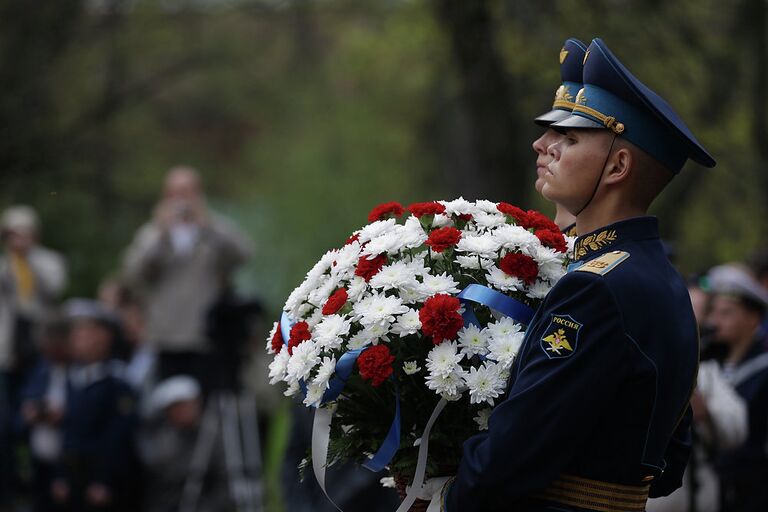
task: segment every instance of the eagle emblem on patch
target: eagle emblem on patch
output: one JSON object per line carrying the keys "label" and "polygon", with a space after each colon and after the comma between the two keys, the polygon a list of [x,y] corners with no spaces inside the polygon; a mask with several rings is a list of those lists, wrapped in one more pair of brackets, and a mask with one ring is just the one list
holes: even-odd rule
{"label": "eagle emblem on patch", "polygon": [[541,338],[540,343],[542,349],[549,359],[555,359],[567,358],[573,354],[577,348],[579,333],[583,325],[575,320],[569,315],[561,315],[553,314],[549,325]]}

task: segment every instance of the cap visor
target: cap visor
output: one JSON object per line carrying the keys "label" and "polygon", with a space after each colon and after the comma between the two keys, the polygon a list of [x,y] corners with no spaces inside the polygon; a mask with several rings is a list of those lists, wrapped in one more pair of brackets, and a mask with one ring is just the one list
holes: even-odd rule
{"label": "cap visor", "polygon": [[551,124],[550,127],[562,132],[568,129],[607,129],[604,125],[590,119],[577,115],[572,114],[561,121]]}
{"label": "cap visor", "polygon": [[552,124],[563,120],[567,118],[571,115],[570,111],[562,110],[558,109],[554,109],[537,117],[533,120],[536,124],[544,127],[548,127]]}

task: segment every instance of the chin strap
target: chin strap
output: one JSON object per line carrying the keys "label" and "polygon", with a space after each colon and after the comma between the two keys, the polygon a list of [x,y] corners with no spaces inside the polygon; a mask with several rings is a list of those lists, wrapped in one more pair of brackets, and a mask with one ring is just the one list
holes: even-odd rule
{"label": "chin strap", "polygon": [[595,186],[591,195],[587,201],[575,214],[576,217],[586,209],[591,203],[595,197],[599,189],[606,166],[612,152],[616,138],[617,138],[617,134],[614,134],[612,138],[610,146],[606,156]]}

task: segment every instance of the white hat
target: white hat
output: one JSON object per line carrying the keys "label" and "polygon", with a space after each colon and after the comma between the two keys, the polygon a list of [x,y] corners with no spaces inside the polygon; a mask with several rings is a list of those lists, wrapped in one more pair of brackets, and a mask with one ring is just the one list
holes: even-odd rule
{"label": "white hat", "polygon": [[0,226],[2,230],[16,231],[37,232],[39,221],[35,210],[28,206],[20,205],[8,207],[3,213],[0,222]]}
{"label": "white hat", "polygon": [[150,399],[150,404],[152,412],[158,412],[178,402],[196,399],[200,396],[200,387],[197,381],[193,377],[182,375],[178,375],[167,379],[158,384],[158,385],[152,393]]}
{"label": "white hat", "polygon": [[714,294],[730,295],[750,300],[764,307],[768,307],[768,291],[759,284],[745,269],[738,265],[734,264],[725,264],[714,267],[708,272],[707,277],[708,282],[707,291]]}

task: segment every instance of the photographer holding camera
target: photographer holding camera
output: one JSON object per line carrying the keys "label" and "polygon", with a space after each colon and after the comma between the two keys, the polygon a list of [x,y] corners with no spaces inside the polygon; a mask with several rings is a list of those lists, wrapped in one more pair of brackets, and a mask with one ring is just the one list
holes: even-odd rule
{"label": "photographer holding camera", "polygon": [[127,251],[124,264],[125,276],[131,284],[142,289],[146,298],[146,335],[148,343],[158,352],[158,380],[181,374],[192,375],[206,388],[212,377],[205,357],[211,349],[206,332],[206,316],[210,307],[221,295],[233,272],[251,256],[251,242],[231,221],[211,211],[207,207],[199,176],[196,171],[188,167],[174,167],[166,176],[163,196],[155,209],[154,218],[140,229]]}

